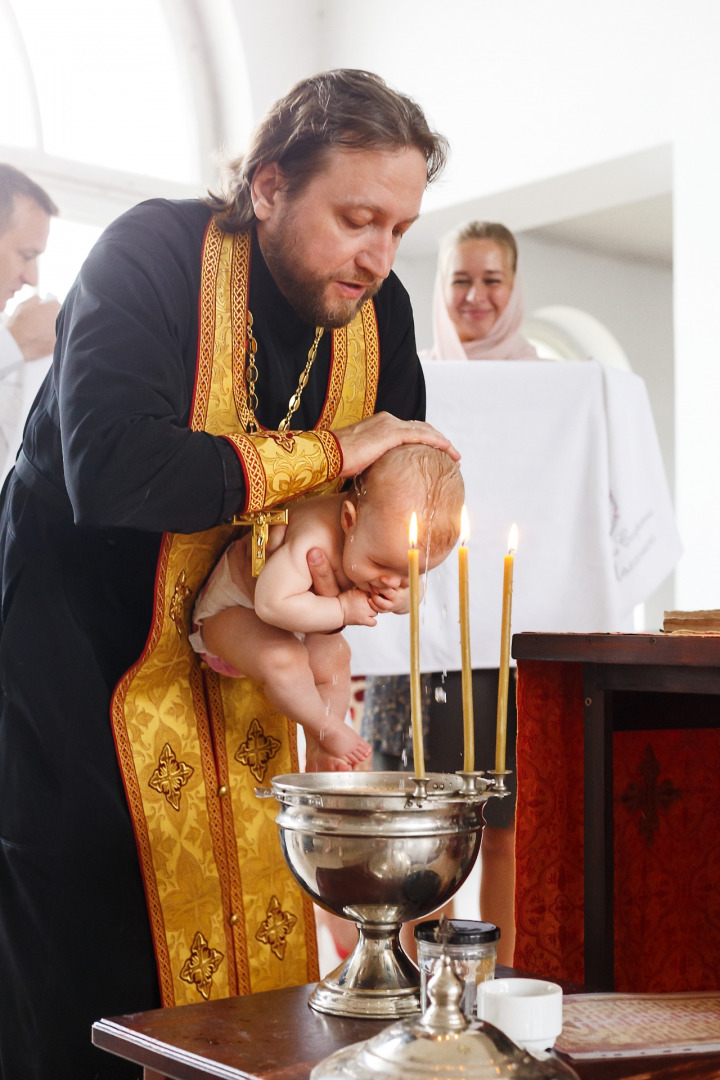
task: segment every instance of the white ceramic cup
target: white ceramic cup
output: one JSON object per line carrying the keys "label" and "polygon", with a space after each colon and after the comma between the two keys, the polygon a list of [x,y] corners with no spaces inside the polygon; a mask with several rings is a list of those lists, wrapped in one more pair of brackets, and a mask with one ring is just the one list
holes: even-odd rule
{"label": "white ceramic cup", "polygon": [[503,1032],[517,1045],[532,1052],[551,1048],[562,1029],[562,988],[555,983],[544,980],[525,978],[503,978],[480,983],[477,988],[477,1007],[478,1017],[492,1024]]}

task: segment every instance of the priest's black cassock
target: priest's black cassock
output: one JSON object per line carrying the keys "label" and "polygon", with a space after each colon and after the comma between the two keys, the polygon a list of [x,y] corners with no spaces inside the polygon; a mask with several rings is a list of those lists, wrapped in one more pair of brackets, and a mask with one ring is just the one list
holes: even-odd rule
{"label": "priest's black cassock", "polygon": [[[139,1076],[138,1069],[90,1046],[90,1024],[97,1018],[159,1006],[158,980],[135,839],[109,719],[110,700],[117,682],[143,651],[152,617],[156,569],[163,533],[195,533],[227,522],[246,505],[246,474],[240,455],[226,439],[188,427],[196,384],[202,251],[211,211],[199,202],[150,202],[133,209],[107,229],[86,261],[60,315],[54,364],[28,419],[20,459],[2,495],[0,545],[2,592],[0,658],[0,1075],[3,1080],[77,1080]],[[300,320],[274,284],[253,237],[248,298],[258,344],[257,419],[272,431],[284,416],[306,362],[316,329]],[[405,419],[423,418],[425,401],[408,296],[393,274],[374,299],[380,360],[375,408]],[[325,333],[292,427],[299,432],[315,428],[326,401],[331,370],[331,333]]]}

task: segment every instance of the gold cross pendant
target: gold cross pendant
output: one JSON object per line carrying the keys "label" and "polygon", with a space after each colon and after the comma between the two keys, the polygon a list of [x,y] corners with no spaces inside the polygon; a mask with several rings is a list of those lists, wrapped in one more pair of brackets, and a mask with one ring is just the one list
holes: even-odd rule
{"label": "gold cross pendant", "polygon": [[235,516],[232,524],[252,525],[252,577],[258,577],[265,563],[266,549],[270,525],[288,524],[288,510],[277,510],[261,511],[244,515]]}

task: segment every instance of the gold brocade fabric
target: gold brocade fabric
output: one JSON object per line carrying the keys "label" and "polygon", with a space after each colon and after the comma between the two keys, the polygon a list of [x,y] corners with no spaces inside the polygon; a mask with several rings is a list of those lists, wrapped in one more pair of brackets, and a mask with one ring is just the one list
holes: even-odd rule
{"label": "gold brocade fabric", "polygon": [[[274,820],[278,807],[274,799],[257,799],[255,785],[267,786],[274,775],[298,771],[295,725],[272,709],[253,680],[226,678],[201,666],[187,639],[194,599],[215,562],[238,528],[228,524],[196,535],[164,534],[159,558],[153,623],[143,655],[118,684],[113,698],[112,717],[118,754],[135,829],[153,933],[163,1006],[303,984],[317,979],[317,952],[312,903],[285,865]],[[378,338],[373,305],[369,301],[349,327],[333,332],[331,371],[326,402],[317,430],[281,437],[264,431],[246,436],[244,350],[251,240],[247,234],[225,235],[212,221],[205,240],[201,287],[201,324],[192,428],[227,437],[241,458],[247,479],[248,511],[266,508],[327,485],[339,474],[341,463],[337,442],[327,431],[356,421],[374,412],[379,368]]]}
{"label": "gold brocade fabric", "polygon": [[328,477],[337,476],[342,463],[337,443],[329,432],[320,431],[286,435],[277,433],[235,434],[226,436],[244,461],[248,488],[247,512],[252,513],[287,502],[289,491],[314,489]]}

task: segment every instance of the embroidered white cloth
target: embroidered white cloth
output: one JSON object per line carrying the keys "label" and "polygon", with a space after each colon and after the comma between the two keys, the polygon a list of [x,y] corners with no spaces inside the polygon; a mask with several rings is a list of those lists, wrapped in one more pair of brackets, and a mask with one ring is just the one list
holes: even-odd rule
{"label": "embroidered white cloth", "polygon": [[[427,387],[427,419],[451,438],[461,452],[470,525],[469,560],[472,661],[475,668],[499,666],[503,563],[510,525],[518,524],[519,542],[514,567],[512,632],[609,632],[629,629],[633,608],[647,598],[672,570],[682,552],[645,385],[641,378],[595,362],[559,363],[549,361],[483,362],[453,361],[423,364]],[[460,670],[458,579],[457,554],[453,554],[429,576],[420,614],[422,671]],[[406,674],[409,669],[409,616],[381,615],[375,628],[349,627],[344,631],[352,649],[352,672],[370,675]]]}

